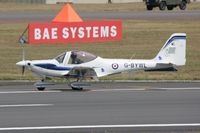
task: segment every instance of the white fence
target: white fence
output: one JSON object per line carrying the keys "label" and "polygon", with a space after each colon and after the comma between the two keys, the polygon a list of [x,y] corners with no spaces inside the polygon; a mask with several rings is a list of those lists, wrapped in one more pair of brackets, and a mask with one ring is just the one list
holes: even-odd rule
{"label": "white fence", "polygon": [[[92,3],[90,4],[94,3],[99,4],[97,3],[101,4],[101,3],[103,4],[111,2],[112,3],[130,3],[137,2],[141,2],[144,0],[0,0],[0,3],[9,3],[7,2],[12,3],[10,2],[17,3],[29,3],[33,4],[35,3],[39,4],[41,3],[45,4],[43,3],[50,4],[65,3]],[[199,1],[200,3],[200,0],[191,0],[192,2],[195,1]]]}
{"label": "white fence", "polygon": [[126,3],[137,2],[141,2],[144,0],[46,0],[46,3],[49,4],[53,4],[66,2],[71,3],[103,3],[101,4],[106,3],[110,3],[108,2],[115,3]]}
{"label": "white fence", "polygon": [[[101,4],[106,3],[110,3],[108,2],[115,3],[128,3],[139,2],[143,2],[143,0],[46,0],[46,4],[50,4],[63,3],[95,3],[99,4],[98,3],[100,4],[103,3]],[[191,0],[191,2],[196,1],[200,1],[200,0]]]}
{"label": "white fence", "polygon": [[[21,3],[34,4],[45,4],[46,2],[46,0],[0,0],[0,3]],[[51,0],[53,1],[55,0]],[[58,1],[60,0],[56,0]]]}

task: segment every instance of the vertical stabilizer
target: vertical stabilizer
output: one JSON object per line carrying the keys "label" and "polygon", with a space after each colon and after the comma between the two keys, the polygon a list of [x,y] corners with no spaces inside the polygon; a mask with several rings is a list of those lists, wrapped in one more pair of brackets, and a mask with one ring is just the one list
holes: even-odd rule
{"label": "vertical stabilizer", "polygon": [[153,59],[155,60],[159,63],[168,63],[176,66],[180,66],[185,65],[186,61],[186,34],[184,33],[175,33],[170,36],[170,37],[166,42],[159,52],[158,55]]}

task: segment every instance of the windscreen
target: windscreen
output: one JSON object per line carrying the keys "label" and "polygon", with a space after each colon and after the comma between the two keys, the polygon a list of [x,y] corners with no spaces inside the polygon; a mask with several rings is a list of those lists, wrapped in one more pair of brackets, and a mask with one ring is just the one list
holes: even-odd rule
{"label": "windscreen", "polygon": [[64,53],[63,53],[59,55],[55,58],[59,63],[63,63],[66,53],[65,51]]}

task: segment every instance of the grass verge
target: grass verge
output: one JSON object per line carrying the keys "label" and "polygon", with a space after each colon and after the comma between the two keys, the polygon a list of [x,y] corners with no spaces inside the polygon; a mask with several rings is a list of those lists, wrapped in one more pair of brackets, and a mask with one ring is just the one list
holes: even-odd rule
{"label": "grass verge", "polygon": [[[133,58],[143,59],[147,59],[152,58],[156,55],[165,42],[169,37],[172,33],[179,32],[183,32],[187,33],[187,62],[186,66],[180,68],[178,72],[173,73],[157,72],[144,72],[128,73],[105,77],[104,79],[112,79],[151,80],[165,79],[168,80],[178,79],[179,80],[200,80],[200,60],[199,62],[200,54],[200,46],[199,48],[200,40],[199,41],[200,33],[200,21],[159,21],[127,20],[123,20],[123,40],[116,42],[110,42],[88,43],[75,43],[55,45],[45,45],[37,46],[27,45],[25,46],[26,52],[26,59],[43,59],[52,58],[64,51],[74,49],[87,51],[102,57],[115,58],[129,58],[133,56]],[[0,70],[0,79],[21,79],[20,69],[16,67],[15,63],[21,59],[22,50],[20,45],[17,41],[20,35],[26,27],[28,23],[18,23],[16,24],[0,24],[0,63],[1,61]],[[26,72],[24,79],[35,79],[30,72]]]}

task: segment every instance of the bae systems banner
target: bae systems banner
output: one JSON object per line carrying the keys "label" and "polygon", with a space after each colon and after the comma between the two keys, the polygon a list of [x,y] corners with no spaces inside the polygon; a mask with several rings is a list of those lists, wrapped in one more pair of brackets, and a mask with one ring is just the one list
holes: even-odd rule
{"label": "bae systems banner", "polygon": [[30,44],[49,43],[57,43],[78,42],[89,42],[104,41],[121,40],[122,38],[122,24],[121,20],[106,20],[104,21],[81,22],[66,22],[58,23],[54,22],[50,23],[30,23],[29,26],[28,39]]}

